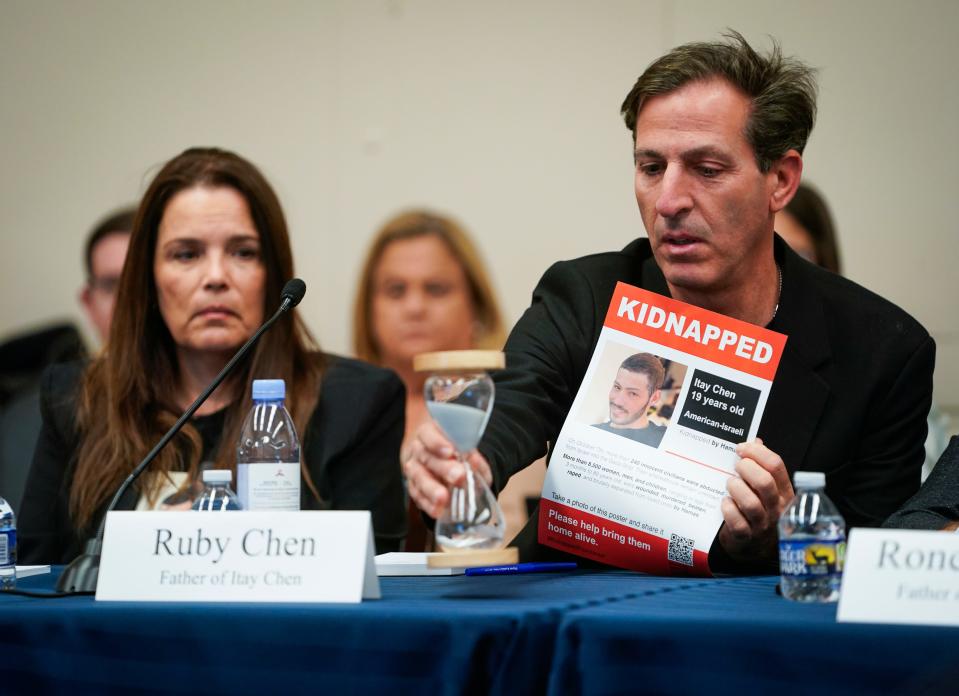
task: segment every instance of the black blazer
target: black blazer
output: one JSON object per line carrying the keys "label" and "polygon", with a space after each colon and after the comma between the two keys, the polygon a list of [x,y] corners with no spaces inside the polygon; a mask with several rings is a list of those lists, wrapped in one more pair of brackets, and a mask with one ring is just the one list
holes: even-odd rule
{"label": "black blazer", "polygon": [[[371,510],[377,552],[398,550],[406,532],[405,494],[399,463],[399,451],[404,432],[405,391],[401,381],[390,371],[347,358],[329,356],[329,363],[323,378],[319,401],[301,443],[302,456],[324,502],[318,502],[306,485],[301,485],[302,509]],[[67,563],[79,553],[86,539],[96,530],[77,530],[69,517],[69,491],[80,439],[75,426],[77,388],[85,365],[76,363],[52,367],[45,375],[41,395],[42,426],[18,519],[21,563]],[[134,509],[139,495],[133,488],[120,500],[119,509]],[[204,443],[205,454],[218,443]]]}
{"label": "black blazer", "polygon": [[940,530],[949,522],[959,520],[959,436],[953,436],[927,479],[917,494],[909,500],[882,525],[885,527],[894,528]]}
{"label": "black blazer", "polygon": [[[923,327],[898,307],[850,281],[804,261],[776,237],[774,253],[783,273],[779,310],[769,328],[789,336],[758,432],[765,443],[782,457],[790,473],[800,470],[824,471],[827,477],[827,492],[839,508],[849,526],[877,526],[919,488],[927,415],[931,401],[935,344]],[[667,284],[653,257],[648,239],[637,239],[621,251],[593,255],[552,265],[534,291],[532,303],[511,333],[506,346],[507,368],[494,377],[497,389],[495,407],[480,448],[493,467],[495,485],[500,489],[511,475],[543,455],[556,440],[592,356],[616,282],[622,281],[669,297]],[[537,545],[535,516],[515,541],[523,558],[554,557]]]}

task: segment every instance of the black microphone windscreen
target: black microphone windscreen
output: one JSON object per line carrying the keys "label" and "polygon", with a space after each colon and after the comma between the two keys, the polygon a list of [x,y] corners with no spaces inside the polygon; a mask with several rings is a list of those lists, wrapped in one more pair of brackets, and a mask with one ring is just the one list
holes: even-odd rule
{"label": "black microphone windscreen", "polygon": [[281,293],[281,299],[290,299],[289,309],[298,305],[304,296],[306,291],[306,285],[300,278],[293,278],[286,283]]}

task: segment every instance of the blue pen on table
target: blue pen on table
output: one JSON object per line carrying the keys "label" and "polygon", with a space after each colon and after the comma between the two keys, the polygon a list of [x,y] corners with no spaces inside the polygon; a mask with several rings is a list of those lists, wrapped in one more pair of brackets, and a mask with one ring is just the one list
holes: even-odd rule
{"label": "blue pen on table", "polygon": [[505,575],[551,572],[577,569],[577,562],[529,562],[518,564],[465,568],[465,575],[470,576]]}

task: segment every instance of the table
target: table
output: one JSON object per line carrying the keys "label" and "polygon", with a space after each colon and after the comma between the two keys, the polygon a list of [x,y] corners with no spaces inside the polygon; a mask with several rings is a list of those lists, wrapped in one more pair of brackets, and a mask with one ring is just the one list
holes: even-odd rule
{"label": "table", "polygon": [[804,694],[959,694],[959,628],[836,623],[836,604],[805,604],[786,601],[776,593],[777,577],[715,579],[712,584],[658,592],[654,598],[627,599],[617,603],[586,608],[566,614],[559,629],[549,692],[568,694],[664,693]]}
{"label": "table", "polygon": [[[0,685],[31,690],[37,687],[81,691],[245,693],[415,693],[428,694],[543,693],[548,682],[556,631],[563,613],[662,589],[688,586],[691,581],[610,572],[470,578],[461,577],[381,578],[382,599],[355,605],[307,604],[125,603],[95,602],[92,597],[41,599],[0,596],[0,669],[8,675]],[[17,586],[53,588],[54,576],[25,579]]]}
{"label": "table", "polygon": [[[572,573],[495,577],[381,578],[382,599],[356,605],[284,604],[97,603],[90,596],[51,600],[0,595],[0,690],[4,693],[245,693],[590,694],[625,692],[737,692],[796,691],[811,692],[811,680],[827,673],[831,680],[868,666],[875,678],[859,673],[860,694],[872,688],[896,691],[923,675],[927,681],[941,679],[959,644],[959,629],[835,624],[835,605],[795,605],[774,595],[775,578],[699,579],[656,578],[619,571],[580,571]],[[22,588],[53,588],[56,574],[22,580]]]}

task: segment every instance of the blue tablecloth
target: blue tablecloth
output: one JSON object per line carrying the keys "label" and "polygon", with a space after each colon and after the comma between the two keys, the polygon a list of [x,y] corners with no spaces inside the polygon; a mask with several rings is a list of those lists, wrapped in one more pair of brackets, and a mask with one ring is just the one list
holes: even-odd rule
{"label": "blue tablecloth", "polygon": [[804,604],[786,601],[775,592],[777,578],[716,579],[713,583],[579,610],[565,615],[559,631],[549,691],[559,694],[613,694],[632,693],[707,694],[711,692],[743,694],[959,694],[959,629],[948,628],[836,623],[836,604]]}
{"label": "blue tablecloth", "polygon": [[[667,693],[869,692],[905,693],[917,685],[932,684],[938,689],[958,662],[959,629],[835,624],[835,605],[796,605],[774,595],[774,578],[700,580],[657,578],[622,572],[583,572],[495,577],[381,578],[383,599],[355,605],[273,604],[105,603],[86,596],[52,600],[0,595],[0,693],[315,693],[522,694]],[[22,580],[23,588],[53,588],[55,575]]]}
{"label": "blue tablecloth", "polygon": [[[95,602],[92,597],[41,599],[6,596],[0,598],[0,668],[6,675],[0,685],[32,692],[33,688],[159,692],[250,693],[417,693],[428,694],[493,693],[544,693],[548,682],[557,629],[564,613],[663,590],[687,587],[709,582],[647,577],[624,573],[576,573],[495,577],[381,578],[382,598],[357,605],[134,603]],[[18,586],[53,588],[54,577],[28,578]]]}

